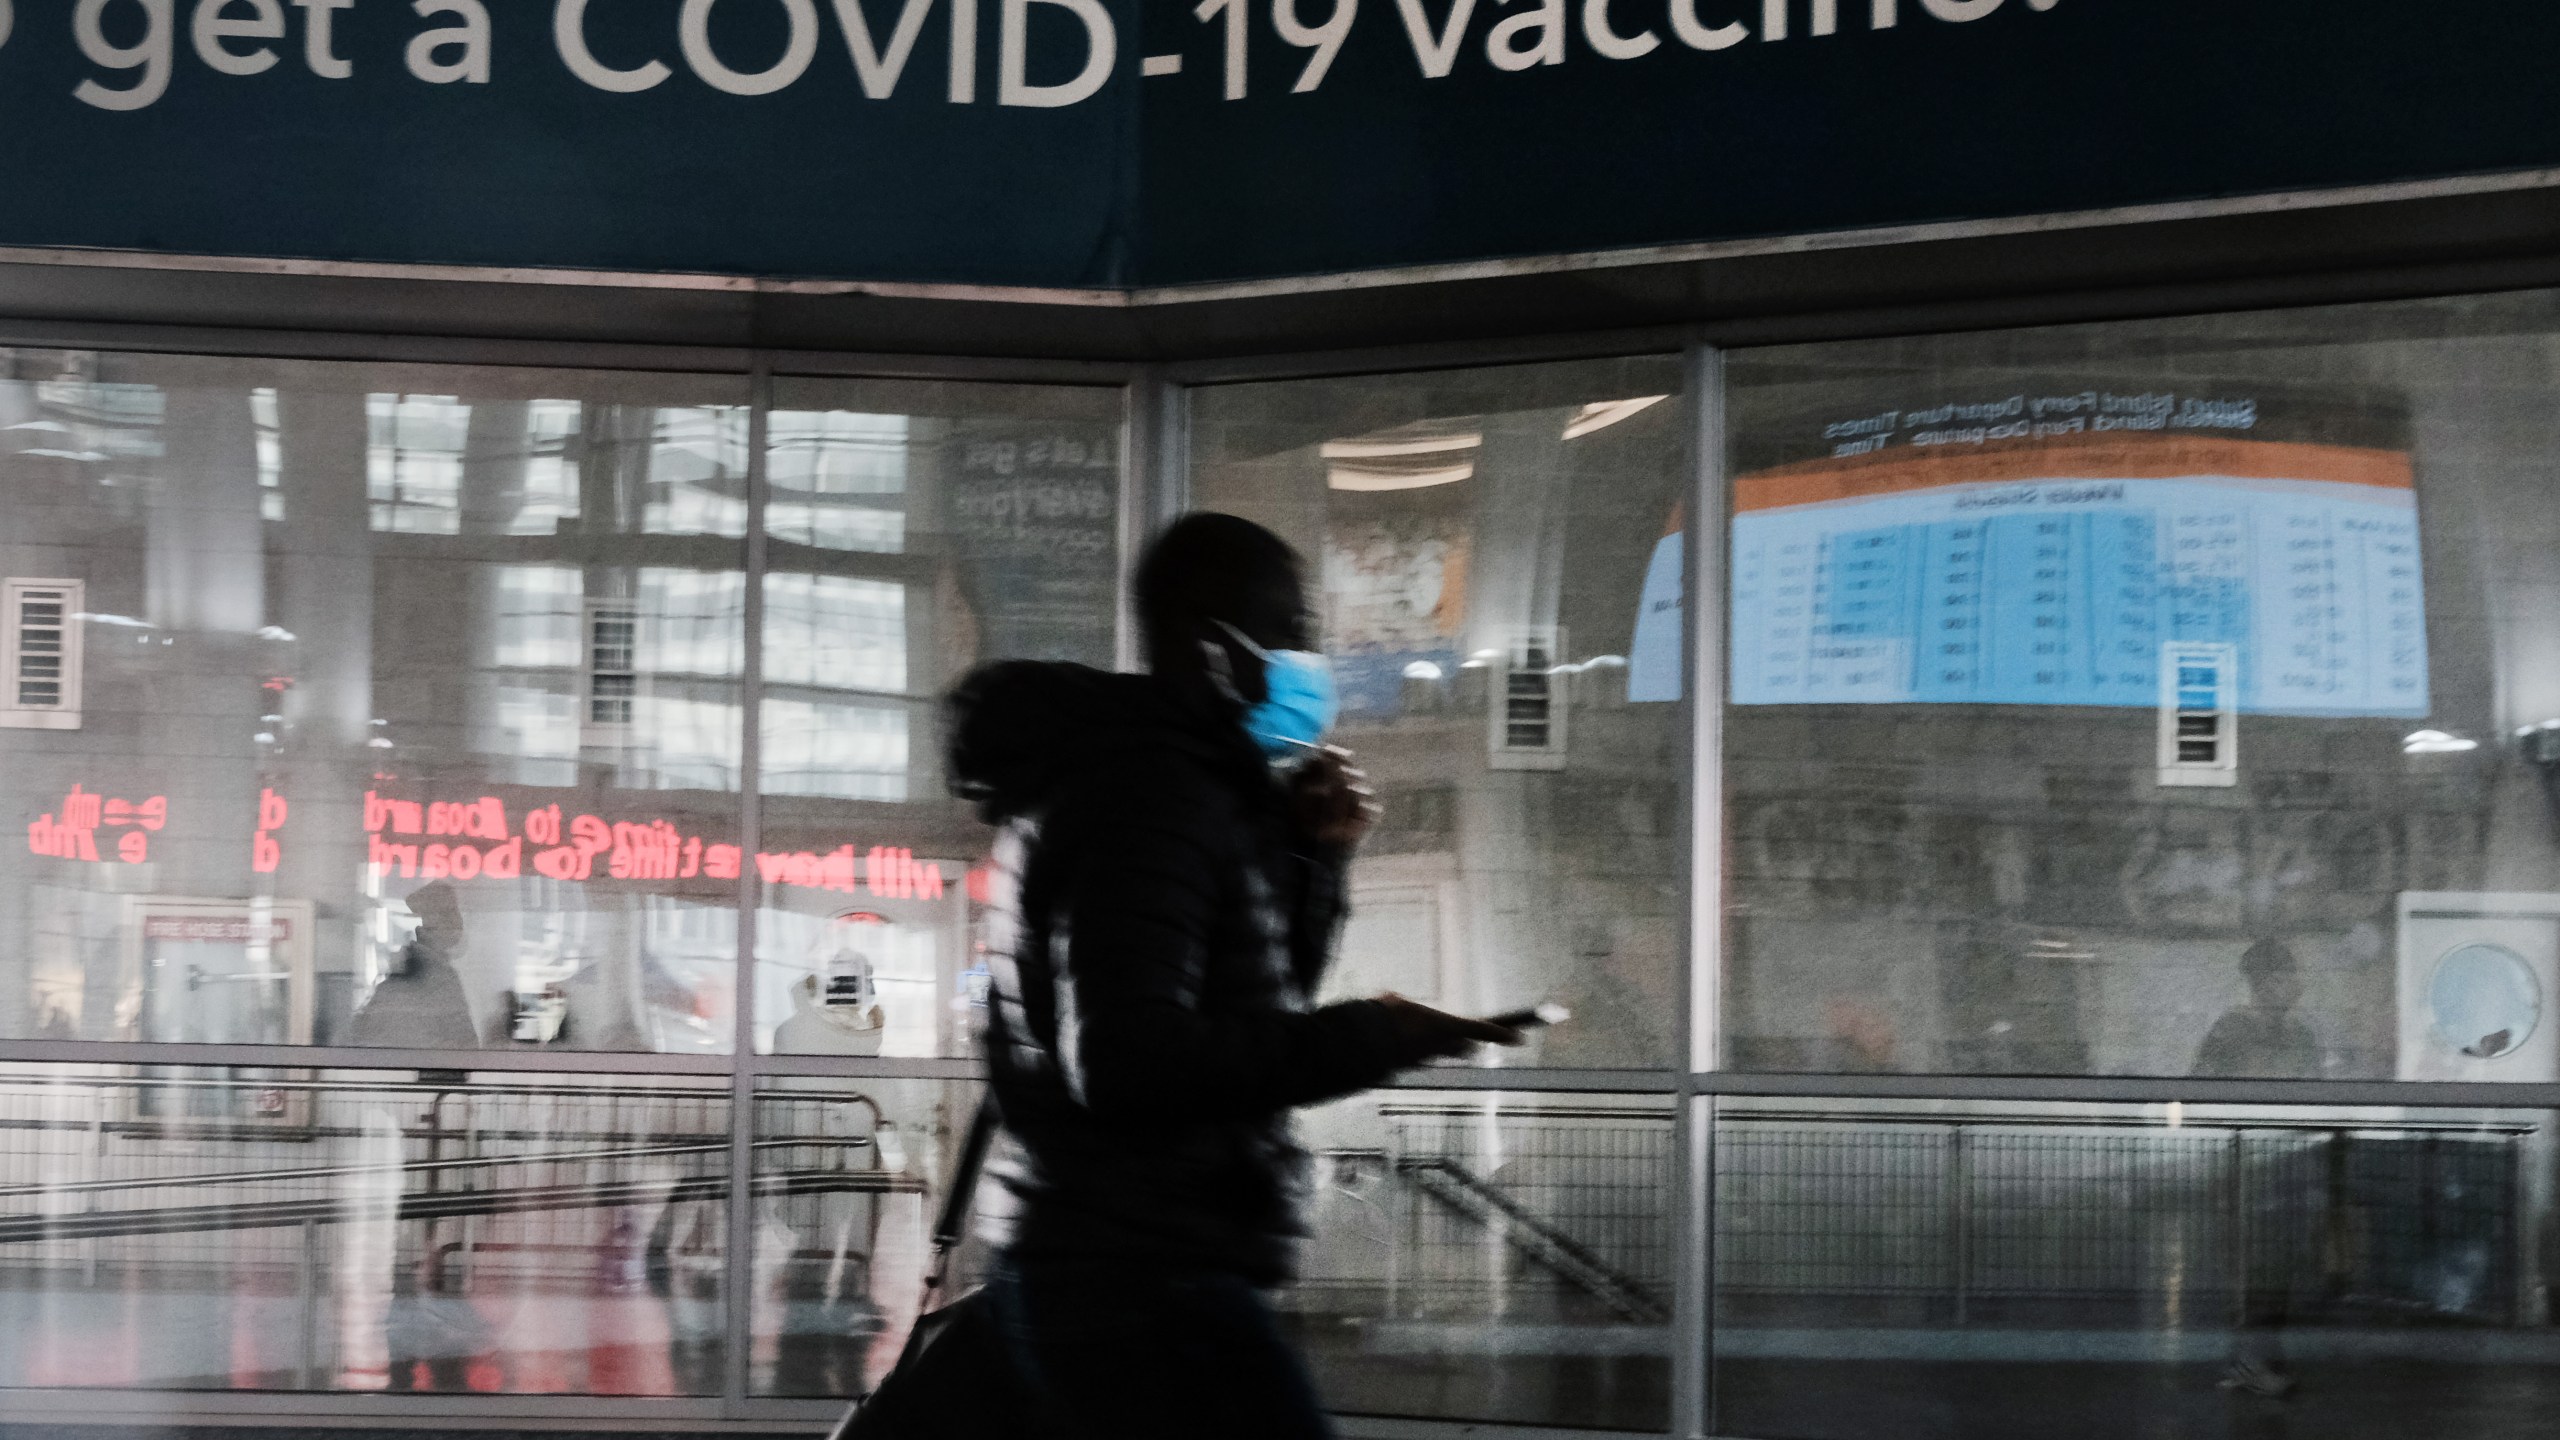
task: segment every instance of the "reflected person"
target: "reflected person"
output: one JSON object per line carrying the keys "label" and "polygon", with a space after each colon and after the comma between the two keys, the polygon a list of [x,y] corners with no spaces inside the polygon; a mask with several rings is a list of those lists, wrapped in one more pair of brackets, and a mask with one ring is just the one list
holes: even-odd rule
{"label": "reflected person", "polygon": [[1150,673],[1114,676],[1075,666],[1013,661],[977,671],[953,698],[951,770],[958,792],[1000,823],[986,1054],[1009,1145],[993,1172],[1012,1208],[991,1225],[1001,1250],[989,1295],[1010,1362],[1034,1406],[1070,1436],[1322,1437],[1332,1434],[1303,1363],[1282,1336],[1265,1292],[1289,1279],[1310,1169],[1289,1111],[1375,1086],[1402,1068],[1517,1034],[1393,997],[1314,1007],[1344,911],[1345,863],[1376,813],[1343,753],[1318,747],[1333,714],[1331,678],[1314,654],[1298,557],[1273,533],[1234,516],[1194,514],[1170,526],[1140,562],[1135,597]]}
{"label": "reflected person", "polygon": [[[2238,964],[2249,991],[2249,1001],[2226,1012],[2209,1033],[2190,1072],[2195,1076],[2215,1078],[2281,1078],[2314,1076],[2321,1070],[2321,1052],[2315,1035],[2296,1011],[2305,991],[2297,960],[2289,945],[2269,937],[2249,945]],[[2291,1316],[2290,1281],[2262,1287],[2254,1275],[2243,1274],[2241,1326],[2234,1338],[2234,1358],[2219,1381],[2222,1388],[2278,1400],[2290,1395],[2297,1385],[2284,1360],[2284,1333]]]}
{"label": "reflected person", "polygon": [[2298,962],[2289,945],[2269,937],[2249,945],[2238,966],[2249,991],[2249,1000],[2225,1013],[2208,1034],[2189,1073],[2197,1078],[2297,1078],[2317,1076],[2322,1070],[2321,1046],[2309,1025],[2296,1012],[2305,992]]}
{"label": "reflected person", "polygon": [[452,885],[438,880],[413,891],[405,902],[418,919],[417,930],[349,1022],[348,1044],[446,1049],[478,1049],[479,1040],[458,966],[466,951],[467,933],[459,897]]}

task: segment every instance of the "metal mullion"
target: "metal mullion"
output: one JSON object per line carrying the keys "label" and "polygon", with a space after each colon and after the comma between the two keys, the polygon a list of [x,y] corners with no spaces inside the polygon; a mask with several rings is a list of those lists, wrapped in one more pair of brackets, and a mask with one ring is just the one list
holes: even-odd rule
{"label": "metal mullion", "polygon": [[1170,523],[1191,508],[1190,461],[1192,388],[1172,382],[1159,370],[1153,407],[1154,421],[1158,429],[1157,464],[1150,473],[1146,514],[1152,530]]}
{"label": "metal mullion", "polygon": [[1680,1080],[1676,1073],[1665,1069],[1630,1069],[1624,1070],[1491,1067],[1487,1066],[1428,1065],[1400,1073],[1380,1087],[1380,1091],[1486,1091],[1532,1093],[1679,1094]]}
{"label": "metal mullion", "polygon": [[725,1330],[722,1414],[733,1419],[748,1405],[753,1297],[755,1206],[752,1194],[756,1121],[755,1012],[760,871],[753,858],[761,845],[761,740],[770,416],[775,396],[770,366],[760,356],[750,373],[748,435],[744,626],[741,672],[739,842],[742,858],[737,882],[732,1049],[730,1056],[730,1179],[722,1293]]}
{"label": "metal mullion", "polygon": [[844,1416],[848,1401],[832,1398],[817,1399],[764,1396],[751,1398],[734,1417],[739,1420],[757,1422],[776,1428],[815,1428],[829,1425]]}
{"label": "metal mullion", "polygon": [[1164,468],[1180,458],[1168,456],[1164,423],[1164,395],[1168,389],[1157,366],[1138,368],[1123,391],[1121,471],[1117,512],[1117,580],[1114,604],[1115,669],[1131,673],[1144,668],[1132,597],[1133,579],[1139,550],[1155,529]]}
{"label": "metal mullion", "polygon": [[458,1070],[482,1073],[582,1073],[606,1075],[649,1074],[726,1076],[732,1068],[727,1056],[643,1052],[488,1049],[453,1050],[388,1047],[193,1044],[150,1042],[16,1040],[0,1042],[0,1063],[139,1065],[219,1068],[242,1067],[345,1070]]}
{"label": "metal mullion", "polygon": [[57,349],[140,354],[375,364],[461,365],[518,369],[625,371],[674,375],[730,375],[749,369],[750,353],[741,348],[699,344],[449,336],[432,334],[281,330],[213,325],[170,325],[122,321],[43,320],[14,317],[0,322],[0,346],[41,350]]}
{"label": "metal mullion", "polygon": [[1333,1418],[1338,1431],[1347,1440],[1605,1440],[1627,1440],[1634,1432],[1474,1421],[1335,1414]]}
{"label": "metal mullion", "polygon": [[1103,388],[1130,385],[1145,368],[1127,361],[1060,358],[807,350],[767,352],[768,365],[781,378],[937,381]]}
{"label": "metal mullion", "polygon": [[1657,326],[1547,335],[1431,342],[1180,361],[1163,367],[1163,374],[1176,386],[1199,386],[1347,377],[1394,372],[1480,369],[1676,353],[1682,349],[1693,331]]}
{"label": "metal mullion", "polygon": [[508,1394],[476,1396],[351,1391],[285,1392],[261,1391],[152,1391],[107,1388],[55,1389],[0,1389],[0,1422],[24,1424],[46,1416],[86,1424],[144,1422],[161,1427],[197,1419],[215,1423],[253,1420],[258,1424],[310,1422],[416,1426],[420,1420],[435,1420],[440,1427],[462,1419],[515,1427],[532,1418],[551,1424],[592,1420],[618,1430],[636,1421],[678,1421],[692,1426],[717,1420],[722,1406],[716,1397]]}
{"label": "metal mullion", "polygon": [[838,1078],[972,1080],[982,1078],[983,1064],[976,1059],[956,1058],[839,1056],[800,1054],[748,1055],[740,1068],[762,1078]]}
{"label": "metal mullion", "polygon": [[1694,343],[1685,354],[1685,376],[1690,408],[1691,522],[1685,527],[1682,607],[1690,682],[1682,687],[1690,733],[1689,933],[1684,973],[1686,999],[1677,1026],[1682,1052],[1679,1111],[1675,1132],[1674,1328],[1672,1362],[1672,1433],[1681,1438],[1707,1435],[1714,1427],[1712,1368],[1714,1293],[1714,1101],[1701,1096],[1694,1080],[1720,1063],[1722,946],[1724,913],[1722,717],[1726,662],[1724,569],[1728,515],[1723,356],[1712,346]]}
{"label": "metal mullion", "polygon": [[2090,1104],[2188,1104],[2281,1107],[2560,1110],[2560,1084],[2543,1082],[2503,1084],[2455,1082],[2194,1079],[2134,1076],[2017,1076],[1922,1074],[1785,1074],[1724,1071],[1693,1073],[1689,1082],[1696,1093],[1716,1096],[1868,1100],[2052,1102]]}

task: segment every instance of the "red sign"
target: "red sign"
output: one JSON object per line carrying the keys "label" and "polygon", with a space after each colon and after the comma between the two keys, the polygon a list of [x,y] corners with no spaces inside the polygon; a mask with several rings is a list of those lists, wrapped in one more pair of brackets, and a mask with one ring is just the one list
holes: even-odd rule
{"label": "red sign", "polygon": [[[525,809],[519,828],[500,797],[484,796],[466,800],[399,800],[368,791],[365,798],[365,825],[370,839],[369,862],[381,875],[405,878],[518,878],[526,870],[560,881],[587,881],[602,873],[616,880],[736,880],[745,861],[741,847],[687,834],[668,818],[609,821],[591,813],[570,814],[558,802]],[[900,847],[874,846],[859,854],[849,842],[828,853],[802,852],[761,853],[753,857],[758,878],[768,885],[907,899],[941,899],[946,888],[941,866]]]}
{"label": "red sign", "polygon": [[[47,813],[27,826],[29,852],[40,857],[141,864],[149,858],[149,833],[165,828],[169,803],[164,795],[137,802],[90,793],[76,783],[56,812]],[[96,832],[103,826],[125,832],[114,837],[110,856],[101,857]]]}

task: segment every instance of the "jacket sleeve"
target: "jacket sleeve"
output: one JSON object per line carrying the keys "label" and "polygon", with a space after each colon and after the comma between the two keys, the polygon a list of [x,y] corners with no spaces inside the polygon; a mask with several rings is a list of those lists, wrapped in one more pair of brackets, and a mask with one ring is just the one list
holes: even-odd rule
{"label": "jacket sleeve", "polygon": [[1104,1120],[1251,1117],[1318,1102],[1372,1087],[1409,1063],[1387,1011],[1373,1002],[1352,1002],[1301,1013],[1278,1008],[1216,1017],[1204,1012],[1203,990],[1220,899],[1213,866],[1200,841],[1163,817],[1123,815],[1079,837],[1087,860],[1060,897],[1049,940],[1057,993],[1057,1050],[1071,1096]]}

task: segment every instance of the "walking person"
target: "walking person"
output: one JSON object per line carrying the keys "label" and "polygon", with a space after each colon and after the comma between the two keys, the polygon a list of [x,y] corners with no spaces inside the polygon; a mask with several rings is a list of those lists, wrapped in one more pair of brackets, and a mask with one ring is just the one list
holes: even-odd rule
{"label": "walking person", "polygon": [[1290,1110],[1357,1092],[1425,1060],[1519,1039],[1516,1032],[1393,997],[1313,1006],[1345,908],[1344,866],[1375,813],[1345,755],[1319,745],[1334,713],[1331,678],[1315,654],[1298,557],[1273,533],[1233,516],[1197,514],[1173,524],[1141,560],[1134,595],[1150,673],[1111,676],[1080,667],[1017,662],[983,668],[953,697],[951,774],[988,820],[1003,823],[986,1055],[1008,1142],[992,1172],[1004,1192],[989,1227],[1001,1248],[989,1294],[1013,1372],[1062,1436],[1306,1440],[1331,1434],[1303,1364],[1281,1335],[1265,1293],[1289,1278],[1310,1165],[1293,1138]]}

